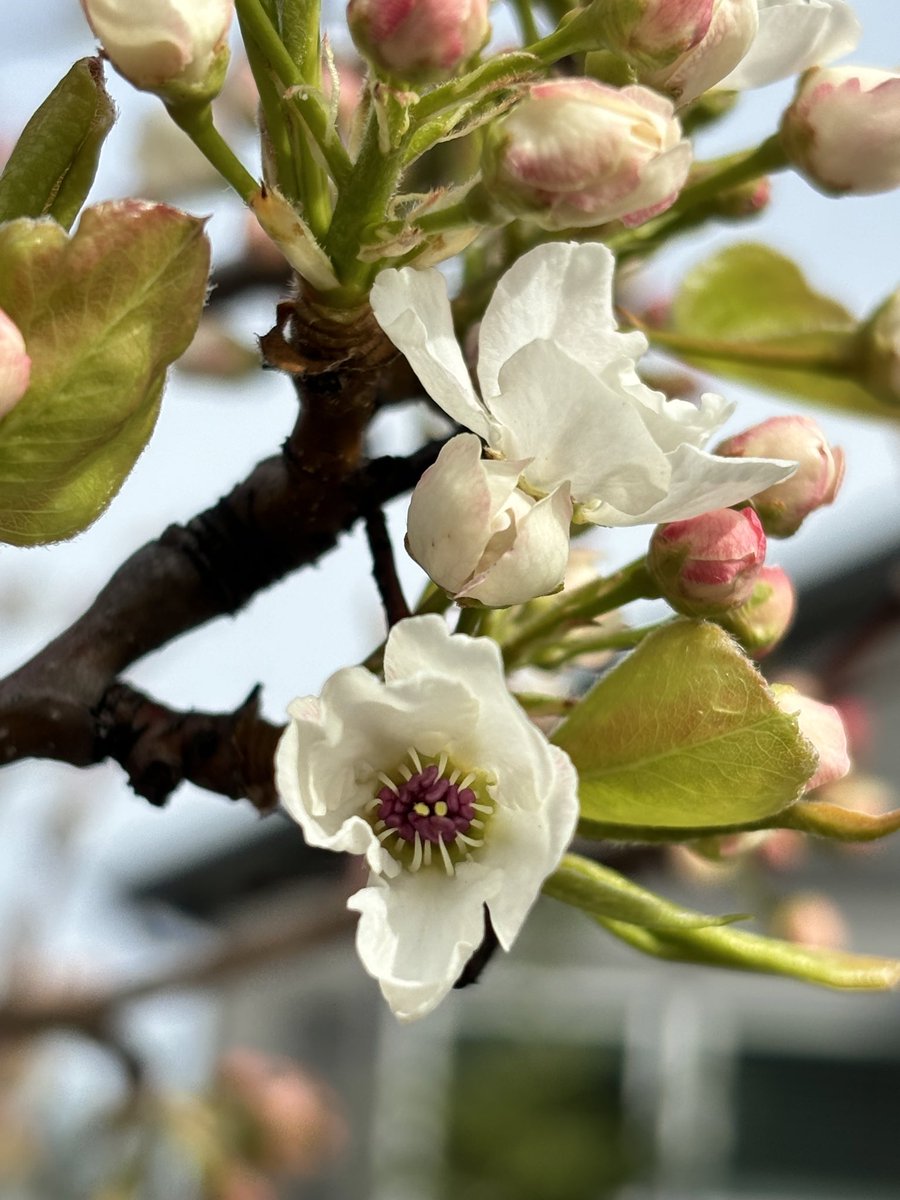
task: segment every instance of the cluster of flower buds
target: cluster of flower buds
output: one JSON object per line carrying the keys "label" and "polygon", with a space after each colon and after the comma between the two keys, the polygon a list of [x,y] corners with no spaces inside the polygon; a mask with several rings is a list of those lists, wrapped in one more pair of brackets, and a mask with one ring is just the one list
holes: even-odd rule
{"label": "cluster of flower buds", "polygon": [[765,559],[766,537],[757,515],[751,507],[739,509],[718,509],[687,520],[671,522],[657,526],[651,539],[647,557],[648,569],[661,594],[676,611],[695,617],[716,617],[745,603],[750,597]]}
{"label": "cluster of flower buds", "polygon": [[480,50],[490,35],[487,0],[350,0],[347,11],[348,24],[354,41],[361,54],[382,72],[398,79],[417,83],[449,77]]}
{"label": "cluster of flower buds", "polygon": [[672,206],[686,180],[691,162],[691,148],[668,100],[643,87],[614,88],[588,79],[558,79],[534,85],[509,115],[489,126],[482,159],[482,175],[490,203],[508,215],[529,217],[548,230],[593,226],[619,218],[627,225],[637,225]]}
{"label": "cluster of flower buds", "polygon": [[841,449],[831,447],[818,425],[806,416],[793,415],[772,418],[720,444],[715,451],[721,456],[745,458],[774,457],[797,461],[797,470],[790,478],[754,495],[752,500],[768,536],[783,538],[793,535],[810,513],[833,502],[842,482],[844,470],[844,457]]}
{"label": "cluster of flower buds", "polygon": [[792,163],[815,186],[828,193],[865,195],[888,191],[900,186],[900,139],[896,134],[900,118],[900,73],[869,68],[839,67],[811,69],[801,79],[794,99],[784,116],[781,129],[782,143]]}
{"label": "cluster of flower buds", "polygon": [[227,38],[234,7],[233,0],[157,0],[151,5],[143,6],[138,14],[131,0],[82,0],[83,9],[90,25],[117,71],[139,89],[156,92],[172,104],[187,101],[200,102],[211,99],[221,90],[229,57]]}
{"label": "cluster of flower buds", "polygon": [[28,387],[31,369],[31,360],[26,351],[24,339],[18,327],[4,311],[0,308],[0,418],[6,415],[21,399]]}

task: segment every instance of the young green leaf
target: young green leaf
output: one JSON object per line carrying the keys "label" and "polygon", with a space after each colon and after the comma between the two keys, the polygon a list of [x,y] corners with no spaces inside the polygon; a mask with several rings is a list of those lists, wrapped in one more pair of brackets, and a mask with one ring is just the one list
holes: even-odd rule
{"label": "young green leaf", "polygon": [[128,200],[102,204],[86,211],[71,239],[55,222],[21,219],[0,227],[0,304],[22,331],[32,362],[30,389],[0,424],[0,540],[22,546],[69,538],[84,529],[108,506],[152,432],[167,368],[190,344],[205,300],[210,252],[201,221],[167,206]]}
{"label": "young green leaf", "polygon": [[82,59],[73,66],[30,119],[11,154],[0,178],[0,222],[26,217],[52,216],[62,227],[69,228],[86,200],[95,175],[101,147],[115,119],[115,109],[104,85],[102,61],[95,57]]}
{"label": "young green leaf", "polygon": [[761,822],[796,801],[816,766],[816,752],[800,733],[795,718],[783,713],[753,665],[719,625],[680,619],[648,636],[631,655],[593,688],[552,737],[569,754],[579,772],[582,815],[590,832],[593,824],[609,837],[637,838],[644,828],[652,839],[656,831],[694,831],[731,827]]}

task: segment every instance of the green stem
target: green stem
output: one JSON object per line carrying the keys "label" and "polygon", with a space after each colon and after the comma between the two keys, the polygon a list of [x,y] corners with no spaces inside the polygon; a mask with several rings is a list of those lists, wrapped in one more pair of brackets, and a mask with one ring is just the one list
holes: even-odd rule
{"label": "green stem", "polygon": [[488,610],[477,606],[467,606],[461,608],[455,632],[467,634],[471,636],[478,636],[481,632]]}
{"label": "green stem", "polygon": [[513,0],[513,7],[521,30],[523,43],[528,44],[538,42],[540,38],[540,32],[535,19],[530,0]]}
{"label": "green stem", "polygon": [[540,666],[556,668],[573,659],[589,654],[612,650],[631,649],[640,644],[646,636],[668,624],[668,620],[637,628],[631,628],[581,639],[573,640],[569,643],[563,643],[557,648],[548,649],[546,653],[535,657]]}
{"label": "green stem", "polygon": [[275,83],[272,73],[265,58],[240,20],[239,13],[239,21],[247,57],[258,91],[265,124],[265,134],[268,138],[275,161],[276,183],[281,192],[292,201],[299,201],[301,194],[301,185],[289,129],[285,117],[280,90]]}
{"label": "green stem", "polygon": [[751,150],[732,155],[708,164],[698,164],[695,170],[703,176],[696,182],[685,187],[670,212],[681,212],[695,205],[713,199],[721,193],[776,171],[786,168],[789,164],[779,135],[775,134]]}
{"label": "green stem", "polygon": [[561,629],[589,621],[595,617],[614,610],[636,599],[657,597],[659,593],[648,572],[643,556],[605,580],[593,580],[572,592],[538,617],[517,630],[503,646],[504,660],[508,668],[522,661],[533,647]]}
{"label": "green stem", "polygon": [[[321,88],[320,0],[282,0],[281,30],[283,42],[303,81],[320,92]],[[300,134],[299,170],[307,218],[316,237],[321,240],[327,230],[331,215],[331,206],[327,181],[322,167],[311,152],[312,135],[307,131]]]}
{"label": "green stem", "polygon": [[600,39],[595,29],[593,16],[585,9],[576,11],[562,21],[553,32],[526,47],[526,51],[538,58],[544,66],[551,66],[562,59],[581,52],[604,49],[604,44]]}
{"label": "green stem", "polygon": [[465,198],[462,201],[446,207],[433,209],[415,217],[413,222],[423,233],[434,233],[472,225],[473,222],[467,211]]}
{"label": "green stem", "polygon": [[410,130],[414,131],[426,120],[446,108],[459,106],[463,102],[492,87],[511,86],[542,73],[540,61],[529,51],[518,51],[494,56],[486,62],[465,75],[434,88],[418,100],[410,109]]}
{"label": "green stem", "polygon": [[214,126],[211,107],[207,104],[202,106],[192,105],[171,106],[168,111],[175,122],[188,136],[222,177],[237,193],[246,204],[258,190],[259,184],[244,166]]}
{"label": "green stem", "polygon": [[531,717],[550,716],[562,716],[570,712],[578,703],[577,698],[569,696],[554,696],[537,693],[521,693],[517,692],[512,695],[520,705]]}

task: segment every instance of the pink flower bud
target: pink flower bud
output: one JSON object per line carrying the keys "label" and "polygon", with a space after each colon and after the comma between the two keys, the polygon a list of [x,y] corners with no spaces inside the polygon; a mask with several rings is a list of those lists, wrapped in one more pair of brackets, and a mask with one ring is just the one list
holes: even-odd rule
{"label": "pink flower bud", "polygon": [[723,442],[714,452],[722,456],[747,458],[768,457],[797,461],[797,469],[791,477],[753,496],[752,500],[768,535],[781,538],[793,535],[810,513],[833,502],[839,490],[844,474],[844,456],[840,448],[832,448],[816,423],[805,416],[793,415],[772,418]]}
{"label": "pink flower bud", "polygon": [[233,12],[233,0],[147,0],[138,6],[131,0],[81,0],[89,24],[118,72],[140,89],[161,92],[178,99],[210,99],[221,90],[228,59],[227,35]]}
{"label": "pink flower bud", "polygon": [[783,145],[793,164],[819,189],[832,194],[871,194],[890,190],[900,185],[900,137],[896,134],[900,120],[900,77],[899,73],[869,68],[813,68],[802,76],[794,100],[784,115],[781,130]]}
{"label": "pink flower bud", "polygon": [[547,230],[592,226],[619,218],[628,226],[638,225],[671,206],[684,184],[692,161],[690,143],[684,139],[670,102],[643,87],[614,88],[588,79],[560,79],[534,85],[511,113],[489,127],[482,160],[483,183],[492,200],[511,215],[528,216]]}
{"label": "pink flower bud", "polygon": [[812,744],[819,756],[817,769],[807,782],[803,791],[808,792],[844,777],[851,768],[843,722],[837,709],[806,696],[787,686],[775,685],[772,689],[779,707],[786,713],[796,716],[801,734]]}
{"label": "pink flower bud", "polygon": [[6,415],[18,402],[28,388],[31,369],[31,360],[26,351],[25,343],[19,328],[4,311],[0,308],[0,418]]}
{"label": "pink flower bud", "polygon": [[450,76],[485,44],[490,34],[487,0],[349,0],[347,17],[352,37],[361,54],[384,72],[403,80],[420,81]]}
{"label": "pink flower bud", "polygon": [[598,7],[599,30],[606,45],[636,69],[641,82],[672,95],[683,106],[726,77],[743,58],[752,44],[758,28],[758,0],[639,0],[635,3],[601,3]]}
{"label": "pink flower bud", "polygon": [[840,910],[828,897],[815,893],[799,893],[782,902],[774,911],[771,922],[771,931],[774,935],[793,943],[837,951],[848,943],[848,932],[846,923]]}
{"label": "pink flower bud", "polygon": [[745,650],[755,658],[761,658],[770,653],[781,641],[790,627],[796,606],[796,595],[790,579],[781,567],[763,565],[760,570],[749,598],[738,607],[730,610],[721,619],[721,624],[740,641]]}
{"label": "pink flower bud", "polygon": [[657,526],[651,539],[647,560],[649,570],[662,595],[674,609],[691,616],[717,616],[742,604],[749,598],[765,558],[766,540],[763,529],[754,511],[748,507],[739,510],[718,509],[690,519]]}

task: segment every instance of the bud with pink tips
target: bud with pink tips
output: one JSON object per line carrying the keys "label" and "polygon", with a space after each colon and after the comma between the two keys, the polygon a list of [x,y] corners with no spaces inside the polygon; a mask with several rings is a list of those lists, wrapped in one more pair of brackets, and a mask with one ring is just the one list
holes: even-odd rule
{"label": "bud with pink tips", "polygon": [[677,611],[693,617],[716,617],[744,603],[751,594],[765,559],[766,537],[756,513],[750,507],[739,509],[718,509],[687,520],[658,525],[652,536],[647,557],[648,569],[663,598]]}
{"label": "bud with pink tips", "polygon": [[785,113],[781,128],[782,144],[793,165],[816,187],[828,193],[865,195],[888,191],[900,186],[900,138],[896,132],[900,123],[900,74],[878,68],[849,67],[815,68],[803,75],[792,103]]}
{"label": "bud with pink tips", "polygon": [[419,82],[449,77],[480,50],[490,35],[487,0],[349,0],[347,18],[352,38],[361,54],[381,71],[400,80]]}
{"label": "bud with pink tips", "polygon": [[761,658],[772,652],[789,630],[796,607],[796,592],[790,579],[782,567],[762,565],[750,595],[744,603],[726,613],[719,621],[735,637],[753,658]]}
{"label": "bud with pink tips", "polygon": [[817,769],[807,782],[803,791],[810,792],[817,788],[840,779],[847,775],[851,767],[844,724],[837,709],[798,692],[790,686],[775,684],[772,689],[779,707],[790,715],[796,716],[801,734],[813,745],[818,755]]}
{"label": "bud with pink tips", "polygon": [[131,0],[81,0],[87,20],[116,70],[138,88],[159,93],[169,102],[209,101],[221,90],[229,57],[227,40],[234,7],[233,0],[145,0],[138,6]]}
{"label": "bud with pink tips", "polygon": [[20,400],[28,388],[31,370],[31,360],[26,351],[24,339],[18,327],[4,311],[0,308],[0,418],[4,417]]}
{"label": "bud with pink tips", "polygon": [[672,206],[686,180],[691,162],[691,150],[669,101],[646,88],[634,86],[619,89],[587,79],[558,79],[534,85],[511,113],[489,127],[482,160],[483,187],[479,199],[511,216],[528,216],[546,230],[586,227],[620,219],[628,226],[638,225]]}
{"label": "bud with pink tips", "polygon": [[768,535],[781,538],[793,535],[810,513],[833,502],[839,490],[844,475],[844,455],[840,449],[831,447],[818,425],[807,416],[793,415],[771,418],[752,428],[727,440],[717,447],[716,453],[726,457],[755,458],[777,454],[779,458],[797,461],[797,469],[791,477],[753,496],[752,500]]}

